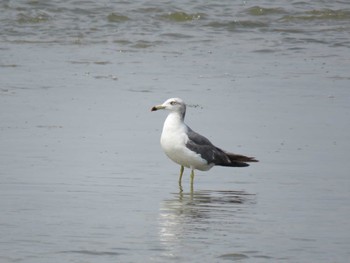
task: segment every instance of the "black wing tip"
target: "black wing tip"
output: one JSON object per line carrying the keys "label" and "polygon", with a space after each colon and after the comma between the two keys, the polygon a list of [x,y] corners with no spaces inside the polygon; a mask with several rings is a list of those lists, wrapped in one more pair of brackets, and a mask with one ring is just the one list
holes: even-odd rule
{"label": "black wing tip", "polygon": [[226,152],[225,152],[227,156],[230,160],[233,163],[237,162],[238,163],[255,162],[260,162],[254,157],[250,157],[243,155],[237,154]]}
{"label": "black wing tip", "polygon": [[218,164],[216,164],[220,166],[231,167],[246,167],[251,166],[247,163],[241,162],[229,162],[231,163]]}
{"label": "black wing tip", "polygon": [[230,166],[235,167],[246,167],[251,166],[247,163],[239,162],[232,162]]}

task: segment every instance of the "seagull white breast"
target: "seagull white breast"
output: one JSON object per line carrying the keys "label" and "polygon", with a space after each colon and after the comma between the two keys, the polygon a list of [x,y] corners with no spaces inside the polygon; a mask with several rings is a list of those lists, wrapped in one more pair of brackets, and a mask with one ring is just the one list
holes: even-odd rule
{"label": "seagull white breast", "polygon": [[160,142],[163,150],[170,159],[179,164],[188,168],[196,169],[205,171],[210,169],[214,165],[208,165],[207,161],[201,157],[201,155],[192,151],[185,146],[188,140],[187,132],[188,128],[183,122],[180,115],[176,112],[172,112],[167,117],[164,124]]}

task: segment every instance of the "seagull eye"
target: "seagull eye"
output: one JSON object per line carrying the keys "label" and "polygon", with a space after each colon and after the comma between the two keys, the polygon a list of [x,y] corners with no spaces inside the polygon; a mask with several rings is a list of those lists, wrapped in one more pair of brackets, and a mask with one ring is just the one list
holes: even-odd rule
{"label": "seagull eye", "polygon": [[172,105],[176,105],[178,103],[175,101],[171,101],[170,104]]}

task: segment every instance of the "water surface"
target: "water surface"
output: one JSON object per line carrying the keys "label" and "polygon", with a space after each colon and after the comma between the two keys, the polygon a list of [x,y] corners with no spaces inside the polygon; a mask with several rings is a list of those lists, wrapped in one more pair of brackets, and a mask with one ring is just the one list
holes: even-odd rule
{"label": "water surface", "polygon": [[[350,257],[349,195],[350,105],[350,52],[350,5],[345,1],[278,1],[225,1],[209,3],[200,1],[132,1],[2,1],[0,5],[0,232],[0,262],[193,262],[344,262]],[[217,145],[228,150],[257,157],[261,161],[245,169],[214,168],[207,172],[197,172],[193,192],[189,186],[189,171],[185,171],[182,193],[177,184],[179,168],[165,157],[159,146],[159,138],[165,113],[150,113],[150,107],[174,96],[183,98],[188,104],[186,120],[193,129],[205,135]]]}

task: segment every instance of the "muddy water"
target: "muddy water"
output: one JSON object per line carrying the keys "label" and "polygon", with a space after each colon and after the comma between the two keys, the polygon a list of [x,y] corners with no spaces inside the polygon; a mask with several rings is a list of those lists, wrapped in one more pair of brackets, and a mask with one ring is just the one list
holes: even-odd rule
{"label": "muddy water", "polygon": [[[91,2],[31,1],[20,3],[5,1],[1,5],[0,68],[0,262],[221,262],[239,260],[243,262],[345,262],[349,257],[350,236],[349,217],[349,113],[349,5],[343,1],[333,3],[288,1],[272,4],[268,1],[210,4],[200,1],[181,3],[136,1],[132,3],[107,1]],[[185,171],[182,192],[177,183],[179,168],[165,157],[158,144],[165,113],[151,113],[150,108],[172,96],[181,97],[188,103],[187,122],[193,129],[205,135],[220,147],[239,153],[256,156],[261,162],[244,169],[216,167],[209,171],[197,173],[193,192],[189,186],[189,171]]]}

